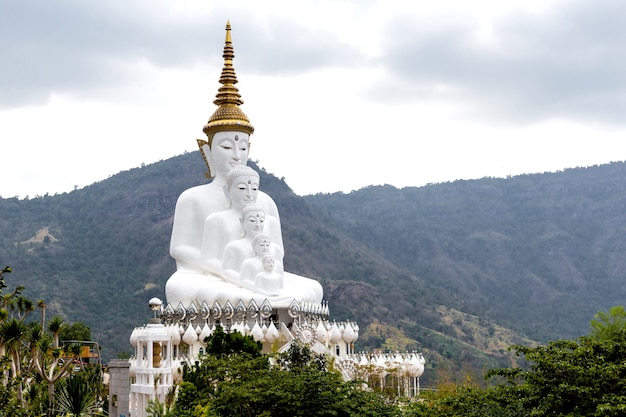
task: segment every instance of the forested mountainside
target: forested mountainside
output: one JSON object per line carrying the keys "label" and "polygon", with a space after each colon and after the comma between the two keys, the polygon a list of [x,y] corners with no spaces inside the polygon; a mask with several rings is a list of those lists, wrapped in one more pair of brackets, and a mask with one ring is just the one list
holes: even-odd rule
{"label": "forested mountainside", "polygon": [[[626,241],[623,236],[626,198],[625,164],[614,164],[549,174],[437,184],[418,188],[370,187],[348,194],[296,196],[283,181],[254,165],[261,175],[261,188],[274,198],[280,210],[285,246],[285,269],[320,280],[335,320],[356,319],[361,329],[357,349],[424,349],[431,365],[444,362],[493,363],[504,358],[508,344],[569,338],[586,333],[595,312],[623,303]],[[46,299],[49,317],[57,313],[71,322],[82,321],[90,326],[107,359],[131,350],[128,339],[133,327],[145,323],[151,315],[146,303],[153,296],[164,298],[164,284],[176,266],[167,251],[176,199],[184,189],[204,182],[203,163],[197,151],[121,173],[87,187],[59,195],[48,195],[24,200],[0,198],[0,263],[12,266],[15,271],[7,277],[9,285],[26,285],[26,296]]]}
{"label": "forested mountainside", "polygon": [[333,220],[332,226],[366,246],[393,263],[451,296],[449,307],[489,319],[522,332],[533,339],[541,341],[576,337],[587,332],[589,321],[597,311],[626,302],[626,165],[622,162],[587,168],[571,169],[556,173],[525,175],[504,179],[490,178],[400,189],[389,186],[369,187],[351,193],[308,196],[305,200],[324,209]]}

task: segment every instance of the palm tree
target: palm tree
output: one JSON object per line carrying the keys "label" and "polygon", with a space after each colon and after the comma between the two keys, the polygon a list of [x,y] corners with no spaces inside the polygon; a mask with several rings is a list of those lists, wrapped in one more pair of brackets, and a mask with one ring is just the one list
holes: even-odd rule
{"label": "palm tree", "polygon": [[22,405],[24,405],[21,375],[21,352],[23,340],[28,331],[27,327],[22,321],[15,318],[10,318],[0,324],[0,345],[4,346],[8,355],[11,359],[11,373],[17,383],[18,399]]}
{"label": "palm tree", "polygon": [[56,395],[57,408],[55,411],[74,417],[85,416],[94,416],[98,415],[96,391],[90,382],[88,376],[83,372],[79,372],[64,380],[64,381]]}
{"label": "palm tree", "polygon": [[28,347],[30,354],[31,361],[29,364],[29,370],[33,368],[34,364],[33,365],[32,359],[36,353],[37,344],[44,336],[44,332],[39,323],[31,322],[27,327],[27,331],[25,336]]}
{"label": "palm tree", "polygon": [[37,302],[37,306],[41,309],[41,328],[44,329],[45,329],[45,318],[46,308],[47,306],[44,300],[43,299],[39,299]]}
{"label": "palm tree", "polygon": [[80,357],[80,346],[76,347],[70,346],[69,352],[73,355],[71,359],[64,360],[61,356],[62,349],[52,347],[53,343],[50,335],[46,335],[37,342],[35,352],[33,356],[33,361],[34,367],[39,374],[47,384],[48,398],[48,415],[54,416],[54,409],[53,405],[54,401],[55,385],[60,379],[69,373],[74,361]]}
{"label": "palm tree", "polygon": [[64,319],[58,316],[54,316],[49,323],[48,328],[53,334],[54,339],[54,343],[53,347],[58,349],[59,345],[59,334],[61,327],[64,322]]}
{"label": "palm tree", "polygon": [[[17,286],[12,292],[2,295],[0,307],[5,310],[9,310],[13,311],[16,307],[17,303],[17,299],[25,288],[24,286]],[[3,288],[7,287],[4,281],[4,276],[1,282]]]}
{"label": "palm tree", "polygon": [[24,287],[17,287],[13,293],[8,294],[3,297],[5,305],[8,307],[11,316],[16,316],[22,322],[34,309],[34,305],[33,301],[21,295],[20,294]]}

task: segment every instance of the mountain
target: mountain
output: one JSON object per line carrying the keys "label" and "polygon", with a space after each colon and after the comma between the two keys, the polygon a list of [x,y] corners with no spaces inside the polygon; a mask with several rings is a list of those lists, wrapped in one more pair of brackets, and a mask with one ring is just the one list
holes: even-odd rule
{"label": "mountain", "polygon": [[[333,318],[357,320],[361,329],[356,349],[425,350],[431,367],[444,363],[468,363],[477,368],[512,360],[506,353],[507,345],[577,337],[586,333],[595,312],[623,303],[625,294],[626,242],[624,236],[626,193],[625,164],[621,163],[503,179],[483,179],[400,189],[389,186],[368,187],[348,194],[295,195],[284,181],[251,163],[261,174],[261,188],[274,198],[280,211],[284,237],[285,269],[321,281]],[[148,300],[154,296],[164,299],[164,284],[176,268],[168,253],[176,197],[185,189],[204,182],[203,163],[197,151],[123,172],[71,193],[25,199],[0,199],[0,263],[12,266],[14,272],[7,277],[9,286],[26,285],[26,296],[47,301],[49,318],[57,313],[70,322],[82,321],[90,326],[106,360],[132,350],[128,340],[133,327],[148,322]]]}
{"label": "mountain", "polygon": [[626,292],[626,187],[624,162],[607,165],[566,170],[558,173],[526,175],[505,179],[486,179],[454,182],[400,190],[390,186],[370,187],[352,193],[309,196],[306,201],[324,208],[333,220],[333,227],[360,242],[397,266],[451,295],[448,306],[502,324],[539,341],[576,337],[587,333],[589,322],[597,311],[624,303]]}

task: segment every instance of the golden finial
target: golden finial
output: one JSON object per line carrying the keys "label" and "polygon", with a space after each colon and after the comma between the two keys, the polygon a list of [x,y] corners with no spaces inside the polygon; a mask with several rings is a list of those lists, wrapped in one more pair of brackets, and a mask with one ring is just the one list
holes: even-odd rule
{"label": "golden finial", "polygon": [[225,44],[223,54],[224,64],[219,81],[222,85],[219,89],[215,99],[213,103],[218,107],[203,128],[203,132],[207,135],[209,146],[211,146],[212,138],[214,133],[220,131],[239,131],[252,134],[254,129],[248,118],[239,107],[243,102],[235,84],[238,82],[233,64],[234,54],[234,50],[232,45],[230,21],[227,21],[226,28]]}

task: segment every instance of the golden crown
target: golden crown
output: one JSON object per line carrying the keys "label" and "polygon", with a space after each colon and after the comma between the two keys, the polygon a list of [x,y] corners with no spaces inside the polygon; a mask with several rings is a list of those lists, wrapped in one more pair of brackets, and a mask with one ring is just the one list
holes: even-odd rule
{"label": "golden crown", "polygon": [[212,137],[215,132],[222,131],[239,131],[251,134],[254,132],[254,128],[245,114],[239,107],[243,103],[238,88],[234,85],[238,82],[233,64],[234,52],[230,31],[231,31],[229,20],[226,25],[226,33],[224,50],[223,54],[224,64],[219,81],[222,85],[219,89],[215,99],[213,103],[218,107],[205,125],[203,131],[207,136],[209,140],[209,145],[211,147]]}

